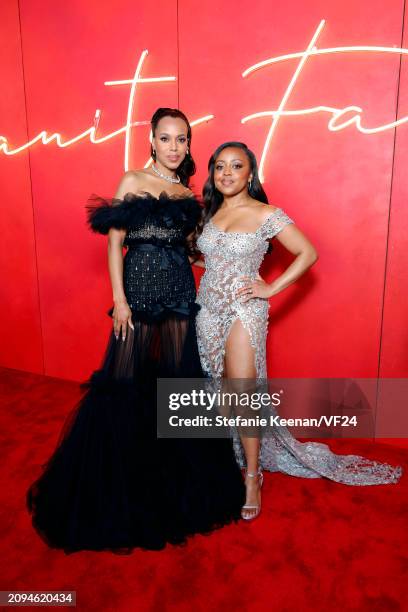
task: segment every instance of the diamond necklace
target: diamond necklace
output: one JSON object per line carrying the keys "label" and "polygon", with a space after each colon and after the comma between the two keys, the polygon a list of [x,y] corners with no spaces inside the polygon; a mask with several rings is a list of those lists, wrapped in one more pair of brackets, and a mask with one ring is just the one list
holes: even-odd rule
{"label": "diamond necklace", "polygon": [[180,177],[174,178],[170,176],[163,174],[153,163],[151,167],[151,168],[158,176],[167,181],[173,183],[180,183],[181,181]]}

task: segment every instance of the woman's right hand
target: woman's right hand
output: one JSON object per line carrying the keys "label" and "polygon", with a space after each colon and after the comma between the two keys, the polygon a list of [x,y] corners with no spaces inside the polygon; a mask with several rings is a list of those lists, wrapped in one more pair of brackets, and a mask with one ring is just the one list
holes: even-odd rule
{"label": "woman's right hand", "polygon": [[133,331],[134,328],[131,317],[132,317],[132,313],[130,308],[127,302],[123,301],[115,304],[112,315],[114,332],[116,339],[118,339],[120,334],[122,335],[122,340],[125,341],[126,337],[127,329],[127,325],[129,325]]}

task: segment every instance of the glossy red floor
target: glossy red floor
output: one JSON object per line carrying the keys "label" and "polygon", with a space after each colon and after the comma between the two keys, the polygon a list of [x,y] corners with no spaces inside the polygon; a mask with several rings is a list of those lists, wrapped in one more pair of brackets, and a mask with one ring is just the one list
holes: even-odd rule
{"label": "glossy red floor", "polygon": [[70,555],[48,549],[33,530],[25,506],[25,491],[52,450],[65,416],[79,397],[78,384],[2,368],[0,372],[1,408],[0,412],[1,500],[0,530],[1,546],[0,590],[76,590],[78,610],[224,610],[365,610],[370,611],[407,610],[408,536],[408,449],[404,446],[376,444],[366,441],[333,441],[330,446],[338,452],[361,454],[405,467],[406,473],[398,485],[370,487],[350,487],[323,480],[305,480],[277,474],[267,474],[263,491],[263,509],[260,518],[251,524],[240,523],[223,529],[208,537],[196,536],[183,548],[170,547],[160,552],[136,551],[129,556],[87,552]]}

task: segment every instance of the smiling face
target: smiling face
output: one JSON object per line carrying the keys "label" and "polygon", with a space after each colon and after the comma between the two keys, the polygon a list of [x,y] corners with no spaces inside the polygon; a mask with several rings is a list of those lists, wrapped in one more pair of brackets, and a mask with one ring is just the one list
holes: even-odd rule
{"label": "smiling face", "polygon": [[169,170],[175,171],[185,158],[188,146],[188,140],[187,138],[188,128],[185,122],[180,118],[176,118],[168,116],[162,118],[158,123],[152,141],[153,148],[156,152],[156,163]]}
{"label": "smiling face", "polygon": [[232,196],[248,189],[248,183],[252,178],[252,174],[250,161],[246,154],[242,149],[234,147],[228,147],[221,151],[215,161],[214,168],[214,182],[216,189],[226,196]]}

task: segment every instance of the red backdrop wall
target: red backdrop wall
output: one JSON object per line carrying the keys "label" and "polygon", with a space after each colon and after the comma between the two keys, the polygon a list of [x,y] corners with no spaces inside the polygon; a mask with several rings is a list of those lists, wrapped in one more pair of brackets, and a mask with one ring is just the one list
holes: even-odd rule
{"label": "red backdrop wall", "polygon": [[[142,50],[150,51],[143,65],[143,77],[176,76],[176,81],[138,84],[132,120],[147,121],[157,106],[178,106],[193,120],[211,114],[215,117],[193,129],[193,152],[199,169],[193,185],[200,192],[209,155],[218,144],[231,138],[245,141],[260,158],[271,118],[260,118],[243,124],[240,119],[252,113],[277,109],[300,59],[279,62],[242,78],[243,70],[264,59],[306,50],[322,18],[326,21],[316,44],[318,48],[366,46],[403,47],[404,1],[311,1],[214,3],[195,0],[161,0],[154,2],[77,0],[63,4],[45,0],[41,4],[28,0],[8,0],[0,5],[1,82],[4,94],[0,98],[0,133],[14,150],[44,131],[60,133],[66,142],[92,126],[96,108],[102,111],[97,134],[100,138],[125,125],[130,85],[106,86],[105,81],[132,79]],[[407,189],[403,168],[407,160],[408,124],[368,134],[358,130],[354,124],[335,132],[328,129],[330,114],[323,112],[281,118],[265,162],[265,187],[271,202],[284,208],[317,247],[321,259],[302,279],[272,300],[268,353],[269,372],[273,376],[402,377],[408,373],[408,331],[405,314],[408,295],[406,237],[408,228]],[[39,142],[12,156],[0,152],[2,300],[0,364],[4,366],[73,379],[84,379],[100,362],[111,327],[106,312],[111,304],[105,239],[90,233],[85,226],[85,202],[90,193],[112,196],[124,168],[124,133],[97,145],[84,138],[66,148]],[[361,124],[372,129],[408,115],[408,73],[405,55],[377,50],[329,53],[308,58],[286,106],[289,111],[322,105],[338,108],[355,105],[363,109]],[[133,129],[130,167],[142,167],[148,159],[148,125]],[[263,267],[266,278],[274,278],[291,260],[279,244]]]}

